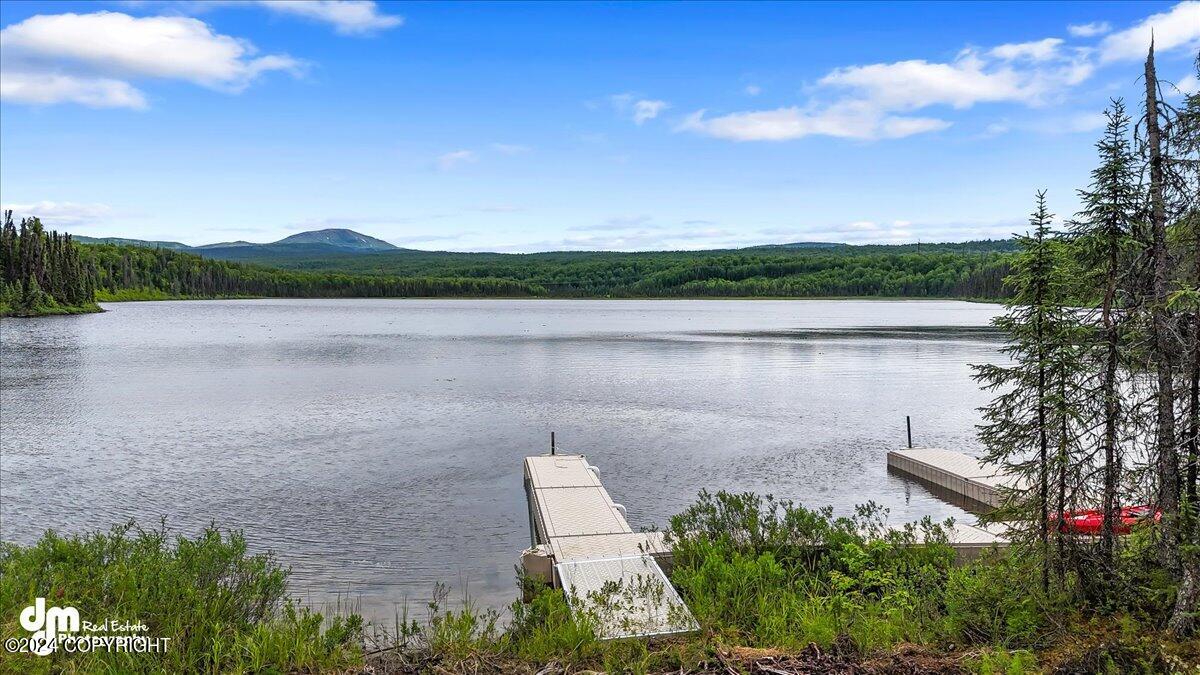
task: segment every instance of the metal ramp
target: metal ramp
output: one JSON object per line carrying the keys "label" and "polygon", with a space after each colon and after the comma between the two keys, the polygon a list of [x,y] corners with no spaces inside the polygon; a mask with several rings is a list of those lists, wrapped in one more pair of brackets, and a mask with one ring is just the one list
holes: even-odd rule
{"label": "metal ramp", "polygon": [[589,614],[596,622],[598,637],[610,639],[679,633],[698,629],[695,621],[655,558],[670,554],[659,533],[635,533],[626,521],[624,507],[614,502],[600,482],[598,470],[581,455],[554,455],[525,457],[524,476],[529,512],[531,545],[545,547],[553,561],[552,584],[563,588],[574,611]]}

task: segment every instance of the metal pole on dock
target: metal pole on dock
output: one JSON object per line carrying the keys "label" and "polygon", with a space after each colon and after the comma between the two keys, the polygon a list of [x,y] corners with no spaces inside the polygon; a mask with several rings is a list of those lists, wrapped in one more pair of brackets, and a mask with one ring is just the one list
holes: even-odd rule
{"label": "metal pole on dock", "polygon": [[[555,455],[556,451],[555,436],[555,432],[551,430],[550,435],[550,443],[551,455]],[[911,441],[910,446],[911,448]]]}
{"label": "metal pole on dock", "polygon": [[906,416],[907,438],[908,444],[908,448],[913,448],[912,435],[911,416]]}

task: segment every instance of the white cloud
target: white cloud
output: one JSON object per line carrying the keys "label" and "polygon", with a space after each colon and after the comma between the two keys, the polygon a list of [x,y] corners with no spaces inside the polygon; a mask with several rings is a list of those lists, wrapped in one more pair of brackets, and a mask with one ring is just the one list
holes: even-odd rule
{"label": "white cloud", "polygon": [[1033,42],[1006,44],[983,52],[966,48],[948,63],[913,60],[837,68],[819,79],[807,104],[768,110],[738,112],[710,118],[703,109],[686,117],[676,130],[687,130],[736,141],[783,141],[817,135],[867,140],[898,138],[945,129],[952,123],[936,116],[901,114],[936,106],[965,109],[984,102],[1014,102],[1031,107],[1059,99],[1068,88],[1087,79],[1094,70],[1085,49],[1064,50],[1060,39],[1050,38]]}
{"label": "white cloud", "polygon": [[1099,45],[1102,62],[1144,59],[1147,53],[1152,33],[1156,51],[1160,52],[1177,49],[1188,49],[1193,51],[1200,47],[1200,1],[1191,0],[1177,4],[1168,11],[1149,16],[1131,28],[1108,35]]}
{"label": "white cloud", "polygon": [[656,229],[656,226],[650,224],[652,220],[651,215],[626,215],[611,217],[598,224],[574,226],[567,228],[572,231],[622,231],[640,229]]}
{"label": "white cloud", "polygon": [[1001,121],[988,124],[983,134],[983,137],[988,138],[1004,134],[1011,130],[1011,125],[1005,121]]}
{"label": "white cloud", "polygon": [[762,88],[757,85],[751,84],[744,87],[744,93],[750,96],[757,96],[762,92]]}
{"label": "white cloud", "polygon": [[[838,68],[819,81],[824,86],[846,88],[891,110],[909,110],[935,105],[948,105],[960,110],[981,102],[1015,101],[1036,104],[1089,77],[1093,69],[1088,62],[1077,55],[1057,60],[1054,64],[1022,68],[1014,66],[1008,59],[990,60],[972,50],[965,50],[951,63],[938,63],[916,60]],[[1024,45],[1006,45],[1018,53]]]}
{"label": "white cloud", "polygon": [[76,103],[96,108],[121,108],[144,109],[147,105],[144,95],[127,82],[106,78],[83,78],[61,74],[0,71],[0,99],[35,105],[48,105],[62,103]]}
{"label": "white cloud", "polygon": [[444,171],[448,171],[465,164],[477,162],[478,158],[475,152],[466,149],[448,152],[438,157],[436,163],[438,169]]}
{"label": "white cloud", "polygon": [[1098,21],[1085,24],[1075,24],[1067,26],[1069,34],[1075,37],[1082,37],[1084,38],[1102,35],[1111,31],[1111,25],[1105,21]]}
{"label": "white cloud", "polygon": [[37,15],[0,30],[0,47],[3,51],[4,98],[27,103],[75,102],[98,107],[146,107],[145,96],[127,80],[156,78],[180,80],[231,93],[241,92],[263,73],[278,70],[298,74],[303,64],[287,55],[257,55],[257,49],[248,41],[213,32],[207,24],[195,18],[178,16],[136,17],[111,11],[88,14]]}
{"label": "white cloud", "polygon": [[[903,137],[947,128],[951,122],[934,116],[909,114],[935,106],[965,109],[984,103],[1012,103],[1034,107],[1065,101],[1067,92],[1092,76],[1098,65],[1119,59],[1143,59],[1153,30],[1158,51],[1200,48],[1200,0],[1186,0],[1161,13],[1150,16],[1128,29],[1107,35],[1097,47],[1068,47],[1061,38],[1051,37],[1028,42],[1003,44],[986,50],[966,48],[949,62],[933,62],[919,59],[836,68],[817,81],[808,100],[799,105],[766,110],[741,111],[710,117],[705,109],[691,113],[675,129],[686,130],[735,141],[784,141],[815,135],[868,140]],[[1100,118],[1090,114],[1055,120],[1056,133],[1095,131]],[[1100,36],[1111,29],[1105,22],[1069,26],[1071,34],[1078,37]],[[990,124],[984,136],[993,136],[1008,130],[1009,124]],[[1196,87],[1191,77],[1184,79],[1184,89]]]}
{"label": "white cloud", "polygon": [[740,245],[739,233],[715,228],[691,229],[673,231],[655,230],[642,230],[612,234],[586,235],[565,238],[555,242],[540,242],[523,247],[530,250],[621,250],[625,251],[648,250],[677,250],[723,248],[732,245]]}
{"label": "white cloud", "polygon": [[797,107],[788,107],[771,110],[744,112],[706,119],[704,110],[691,114],[679,125],[678,129],[698,132],[714,137],[737,141],[784,141],[797,139],[812,135],[822,135],[843,138],[862,139],[897,138],[946,128],[951,124],[941,119],[887,115],[878,108],[864,101],[847,101],[821,109],[803,110]]}
{"label": "white cloud", "polygon": [[1067,119],[1064,130],[1070,133],[1081,133],[1094,131],[1105,128],[1108,119],[1101,113],[1079,113]]}
{"label": "white cloud", "polygon": [[640,98],[631,93],[625,93],[609,96],[609,102],[618,113],[629,118],[637,125],[642,125],[647,121],[655,118],[664,110],[670,107],[669,103],[659,100]]}
{"label": "white cloud", "polygon": [[365,0],[258,0],[258,4],[276,12],[300,16],[324,22],[333,25],[337,33],[345,35],[367,35],[402,25],[404,18],[394,15],[380,14],[376,2]]}
{"label": "white cloud", "polygon": [[516,155],[528,153],[532,150],[529,146],[518,144],[493,143],[489,146],[495,151],[507,155]]}
{"label": "white cloud", "polygon": [[46,226],[57,227],[66,227],[92,224],[106,220],[112,215],[113,209],[108,205],[100,203],[87,203],[40,201],[39,202],[6,204],[0,206],[0,210],[6,211],[11,210],[14,214],[14,218],[18,220],[22,217],[38,217]]}
{"label": "white cloud", "polygon": [[657,100],[647,100],[643,99],[635,102],[633,106],[633,121],[639,125],[658,116],[661,111],[670,106],[665,101]]}
{"label": "white cloud", "polygon": [[1041,40],[1021,43],[1013,43],[1001,45],[990,50],[989,54],[994,57],[1007,60],[1027,59],[1033,61],[1045,61],[1057,57],[1059,48],[1063,44],[1063,40],[1059,38],[1046,38]]}
{"label": "white cloud", "polygon": [[1200,81],[1198,81],[1197,75],[1193,73],[1185,76],[1178,81],[1176,85],[1179,90],[1180,91],[1185,94],[1194,94],[1200,92]]}
{"label": "white cloud", "polygon": [[919,241],[930,242],[963,241],[993,238],[1007,238],[1023,225],[1016,221],[930,223],[897,219],[886,222],[866,220],[804,228],[770,228],[758,231],[771,243],[786,243],[804,241],[838,242],[861,245],[872,244],[910,243]]}

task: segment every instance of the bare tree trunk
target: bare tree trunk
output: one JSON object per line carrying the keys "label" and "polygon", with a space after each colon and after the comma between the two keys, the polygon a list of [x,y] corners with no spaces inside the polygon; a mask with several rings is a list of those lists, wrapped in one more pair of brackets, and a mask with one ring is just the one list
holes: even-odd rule
{"label": "bare tree trunk", "polygon": [[[1200,440],[1200,311],[1193,316],[1193,329],[1191,349],[1191,367],[1189,389],[1189,425],[1187,445],[1186,491],[1188,512],[1183,520],[1184,533],[1193,544],[1200,534],[1200,507],[1197,503],[1197,478],[1198,444]],[[1167,626],[1178,635],[1189,635],[1195,630],[1196,624],[1195,610],[1200,601],[1200,556],[1193,552],[1185,557],[1183,565],[1183,578],[1177,593],[1175,608]],[[1196,234],[1196,274],[1200,277],[1200,230]]]}
{"label": "bare tree trunk", "polygon": [[1195,329],[1193,338],[1190,380],[1189,413],[1190,421],[1187,445],[1187,460],[1185,492],[1189,506],[1193,512],[1193,517],[1197,516],[1200,505],[1196,504],[1197,496],[1197,486],[1198,454],[1200,454],[1200,312],[1193,319]]}
{"label": "bare tree trunk", "polygon": [[1049,591],[1049,522],[1048,501],[1049,497],[1048,454],[1049,437],[1048,439],[1046,400],[1047,396],[1046,359],[1044,336],[1045,311],[1043,289],[1039,286],[1035,298],[1037,304],[1036,333],[1038,344],[1038,424],[1039,446],[1039,505],[1040,517],[1039,534],[1042,558],[1042,583],[1043,591]]}
{"label": "bare tree trunk", "polygon": [[1154,51],[1152,42],[1145,65],[1147,142],[1149,155],[1150,192],[1153,273],[1152,328],[1154,335],[1153,355],[1157,370],[1157,393],[1156,466],[1158,481],[1158,507],[1163,511],[1163,561],[1167,568],[1175,572],[1179,570],[1179,467],[1174,418],[1174,381],[1172,369],[1169,317],[1167,312],[1168,268],[1166,241],[1166,217],[1164,195],[1164,176]]}
{"label": "bare tree trunk", "polygon": [[1195,609],[1200,599],[1200,560],[1195,556],[1189,556],[1189,560],[1184,565],[1183,577],[1178,590],[1174,610],[1168,622],[1168,628],[1175,633],[1182,636],[1191,634],[1195,627],[1196,620]]}
{"label": "bare tree trunk", "polygon": [[[1057,467],[1056,523],[1057,525],[1055,534],[1056,562],[1060,588],[1065,588],[1067,569],[1067,555],[1065,541],[1065,513],[1067,509],[1068,435],[1068,416],[1060,409],[1059,414],[1059,434],[1056,463]],[[1066,386],[1065,367],[1059,372],[1058,392],[1060,399],[1059,405],[1066,407]]]}
{"label": "bare tree trunk", "polygon": [[1114,547],[1115,527],[1119,508],[1118,491],[1121,468],[1116,446],[1117,422],[1119,411],[1119,399],[1116,384],[1117,377],[1119,338],[1113,313],[1116,291],[1116,277],[1118,273],[1118,247],[1114,242],[1109,245],[1109,263],[1107,273],[1107,284],[1102,309],[1102,323],[1104,328],[1106,345],[1106,361],[1101,388],[1104,404],[1104,420],[1103,446],[1105,461],[1103,495],[1103,517],[1101,539],[1102,564],[1106,575],[1115,569]]}

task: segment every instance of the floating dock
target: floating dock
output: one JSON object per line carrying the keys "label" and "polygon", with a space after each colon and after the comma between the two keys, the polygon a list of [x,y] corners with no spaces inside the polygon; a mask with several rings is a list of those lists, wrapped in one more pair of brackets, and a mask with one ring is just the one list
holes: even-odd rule
{"label": "floating dock", "polygon": [[[672,564],[671,551],[660,532],[634,532],[627,521],[624,506],[614,501],[600,481],[598,469],[582,455],[548,454],[524,459],[524,482],[528,507],[531,546],[522,554],[522,568],[526,574],[564,591],[573,610],[590,614],[597,623],[597,634],[604,639],[639,637],[696,631],[697,623],[664,572]],[[1001,489],[1015,481],[968,455],[944,449],[911,449],[888,452],[888,468],[921,481],[933,491],[971,501],[986,510],[1000,505]],[[961,563],[990,550],[1009,546],[1003,525],[956,523],[946,534]]]}
{"label": "floating dock", "polygon": [[[888,452],[887,463],[889,470],[917,480],[936,496],[978,513],[985,513],[998,507],[1003,503],[1004,489],[1017,487],[1019,482],[1016,478],[1006,474],[997,467],[960,452],[934,448],[908,448]],[[952,547],[957,551],[960,562],[971,559],[992,548],[1006,548],[1009,543],[1003,524],[956,524],[949,532]]]}
{"label": "floating dock", "polygon": [[889,469],[919,480],[926,484],[990,510],[1000,506],[1003,498],[1002,489],[1016,486],[1016,481],[996,467],[960,452],[934,448],[910,448],[888,452],[887,459]]}
{"label": "floating dock", "polygon": [[528,504],[531,546],[521,558],[526,575],[539,576],[554,587],[564,589],[574,610],[590,613],[596,620],[599,637],[607,639],[669,634],[697,630],[696,622],[663,571],[661,563],[669,565],[670,549],[664,545],[661,532],[634,532],[626,520],[624,507],[613,500],[600,482],[598,470],[581,455],[548,455],[528,457],[524,459],[524,481]]}

